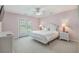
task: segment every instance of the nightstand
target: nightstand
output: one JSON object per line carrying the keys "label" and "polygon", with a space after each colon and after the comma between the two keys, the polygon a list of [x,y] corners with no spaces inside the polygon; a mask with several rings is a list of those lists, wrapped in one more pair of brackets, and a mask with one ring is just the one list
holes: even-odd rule
{"label": "nightstand", "polygon": [[64,32],[60,32],[59,37],[60,35],[59,39],[64,40],[70,41],[69,40],[69,33]]}

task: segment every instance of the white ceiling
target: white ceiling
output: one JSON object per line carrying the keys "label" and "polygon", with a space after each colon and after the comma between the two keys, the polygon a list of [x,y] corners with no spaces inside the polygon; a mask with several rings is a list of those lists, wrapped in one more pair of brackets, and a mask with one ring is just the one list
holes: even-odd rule
{"label": "white ceiling", "polygon": [[52,14],[55,14],[66,11],[74,9],[78,8],[77,7],[76,5],[5,5],[5,11],[16,13],[23,14],[31,15],[32,17],[32,13],[34,9],[35,11],[35,8],[39,7],[45,11],[46,13],[47,11],[47,15],[50,11]]}

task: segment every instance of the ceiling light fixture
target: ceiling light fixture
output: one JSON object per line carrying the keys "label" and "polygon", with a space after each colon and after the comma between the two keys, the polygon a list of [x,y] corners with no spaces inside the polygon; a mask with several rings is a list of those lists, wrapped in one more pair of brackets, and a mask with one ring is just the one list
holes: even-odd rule
{"label": "ceiling light fixture", "polygon": [[40,8],[35,8],[34,14],[38,16],[41,16],[43,13],[42,9]]}

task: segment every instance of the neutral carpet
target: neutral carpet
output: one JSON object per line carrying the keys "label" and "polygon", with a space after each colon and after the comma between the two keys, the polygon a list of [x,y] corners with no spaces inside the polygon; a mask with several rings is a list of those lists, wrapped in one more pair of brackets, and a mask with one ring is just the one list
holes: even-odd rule
{"label": "neutral carpet", "polygon": [[25,37],[21,38],[13,40],[13,52],[16,53],[75,53],[79,52],[78,50],[79,46],[79,44],[76,42],[74,42],[70,41],[70,42],[57,39],[53,41],[46,45],[40,43],[36,41],[31,37]]}

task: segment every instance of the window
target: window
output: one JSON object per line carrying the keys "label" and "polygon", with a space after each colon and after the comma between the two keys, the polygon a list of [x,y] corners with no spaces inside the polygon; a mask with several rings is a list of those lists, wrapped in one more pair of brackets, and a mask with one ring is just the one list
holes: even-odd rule
{"label": "window", "polygon": [[22,36],[28,35],[31,30],[32,32],[32,22],[30,21],[28,21],[24,19],[20,19],[19,22],[19,35]]}

